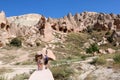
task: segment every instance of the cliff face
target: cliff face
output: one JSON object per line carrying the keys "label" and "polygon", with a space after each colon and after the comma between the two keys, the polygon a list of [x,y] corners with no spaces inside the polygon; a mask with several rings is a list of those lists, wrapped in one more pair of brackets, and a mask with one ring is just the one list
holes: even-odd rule
{"label": "cliff face", "polygon": [[[41,40],[49,42],[54,40],[55,38],[53,34],[57,31],[58,32],[66,33],[73,32],[80,32],[89,31],[89,29],[95,30],[98,31],[106,31],[113,30],[119,32],[120,28],[120,15],[110,14],[100,13],[92,12],[88,12],[78,13],[74,15],[73,15],[70,13],[62,18],[57,19],[49,18],[45,18],[44,16],[37,14],[29,14],[18,16],[10,17],[6,18],[4,12],[1,12],[0,15],[0,33],[1,31],[0,41],[5,44],[6,43],[10,41],[8,39],[15,37],[24,37],[24,38],[26,45],[30,43],[30,45],[35,45],[35,42]],[[119,33],[118,36],[120,36]],[[4,41],[7,40],[9,41]]]}

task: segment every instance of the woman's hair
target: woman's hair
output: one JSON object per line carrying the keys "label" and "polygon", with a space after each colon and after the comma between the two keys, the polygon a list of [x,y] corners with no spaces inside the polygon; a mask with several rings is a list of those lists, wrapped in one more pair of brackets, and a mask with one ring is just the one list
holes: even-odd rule
{"label": "woman's hair", "polygon": [[41,57],[42,60],[43,56],[42,54],[37,54],[36,53],[35,58],[36,63],[38,61],[38,57]]}

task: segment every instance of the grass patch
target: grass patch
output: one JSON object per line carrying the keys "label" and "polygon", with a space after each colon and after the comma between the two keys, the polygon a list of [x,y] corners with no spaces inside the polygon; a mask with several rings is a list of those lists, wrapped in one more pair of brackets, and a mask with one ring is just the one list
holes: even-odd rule
{"label": "grass patch", "polygon": [[35,65],[36,63],[34,60],[30,59],[25,61],[24,61],[19,64],[23,65]]}
{"label": "grass patch", "polygon": [[120,54],[115,54],[113,58],[113,60],[116,62],[114,63],[119,63],[120,65]]}
{"label": "grass patch", "polygon": [[6,77],[2,76],[0,76],[0,80],[8,80]]}
{"label": "grass patch", "polygon": [[14,59],[15,59],[16,56],[8,54],[9,55],[7,55],[3,57],[2,56],[2,61],[6,63],[8,63],[12,61]]}
{"label": "grass patch", "polygon": [[0,68],[0,75],[5,74],[3,73],[8,73],[14,71],[11,69],[7,69],[3,67],[4,68]]}
{"label": "grass patch", "polygon": [[105,36],[106,32],[107,31],[103,31],[97,32],[99,31],[94,31],[90,34],[88,35],[90,35],[92,40],[92,38],[96,38],[97,41],[95,42],[97,42],[101,41],[103,36]]}
{"label": "grass patch", "polygon": [[[91,62],[90,63],[90,64],[99,65],[103,65],[107,67],[113,67],[115,69],[120,69],[120,61],[119,63],[120,59],[120,56],[119,52],[117,52],[113,54],[106,54],[102,55],[95,59]],[[113,61],[106,61],[107,59],[111,59],[112,60],[113,58]]]}
{"label": "grass patch", "polygon": [[12,79],[10,80],[28,80],[30,75],[25,73],[17,75]]}
{"label": "grass patch", "polygon": [[93,59],[93,61],[89,63],[91,64],[98,65],[102,65],[106,64],[106,59],[102,57],[98,57],[98,58]]}
{"label": "grass patch", "polygon": [[91,55],[80,55],[82,56],[70,57],[69,57],[62,59],[54,61],[51,62],[51,65],[64,64],[68,64],[73,63],[79,61],[85,60],[87,57],[91,57]]}
{"label": "grass patch", "polygon": [[74,73],[73,70],[68,66],[70,65],[60,65],[62,66],[52,67],[51,70],[55,79],[56,80],[68,80],[71,74],[72,75]]}
{"label": "grass patch", "polygon": [[73,58],[75,59],[71,58],[73,59],[65,59],[54,61],[51,62],[52,65],[63,64],[67,64],[79,61],[83,60],[80,58]]}
{"label": "grass patch", "polygon": [[83,46],[83,43],[87,41],[88,41],[88,37],[90,37],[86,34],[82,33],[72,33],[68,34],[66,38],[66,42],[72,43],[79,47]]}

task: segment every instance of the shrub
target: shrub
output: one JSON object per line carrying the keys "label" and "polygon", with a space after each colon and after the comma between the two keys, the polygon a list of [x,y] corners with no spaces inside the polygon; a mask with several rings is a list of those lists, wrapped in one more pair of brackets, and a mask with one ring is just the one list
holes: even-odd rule
{"label": "shrub", "polygon": [[93,30],[89,25],[87,28],[87,32],[90,33],[94,32],[93,31]]}
{"label": "shrub", "polygon": [[92,64],[97,65],[95,64],[100,65],[104,65],[106,62],[105,58],[101,57],[93,59],[93,61],[89,63]]}
{"label": "shrub", "polygon": [[22,41],[18,38],[13,38],[10,43],[10,45],[17,47],[23,46],[22,45]]}
{"label": "shrub", "polygon": [[120,63],[120,54],[116,54],[113,58],[113,59],[116,63]]}
{"label": "shrub", "polygon": [[93,53],[92,47],[90,47],[86,49],[86,53]]}
{"label": "shrub", "polygon": [[73,74],[73,72],[69,67],[68,65],[60,65],[62,66],[53,67],[51,70],[55,79],[56,80],[68,80],[68,79],[71,74]]}
{"label": "shrub", "polygon": [[107,40],[111,43],[114,41],[112,37],[108,37]]}
{"label": "shrub", "polygon": [[41,44],[38,42],[36,42],[36,46],[40,46]]}
{"label": "shrub", "polygon": [[106,35],[110,35],[110,32],[109,31],[104,34]]}
{"label": "shrub", "polygon": [[91,44],[91,46],[90,47],[86,49],[86,53],[92,53],[98,51],[99,51],[99,49],[97,45],[98,44]]}

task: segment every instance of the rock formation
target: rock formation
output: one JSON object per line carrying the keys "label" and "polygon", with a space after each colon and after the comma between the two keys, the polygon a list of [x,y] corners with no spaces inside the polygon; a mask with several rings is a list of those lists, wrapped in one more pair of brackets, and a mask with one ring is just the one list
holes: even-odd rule
{"label": "rock formation", "polygon": [[[50,42],[54,40],[55,39],[54,35],[53,35],[55,31],[64,33],[75,32],[81,32],[93,30],[99,31],[104,30],[104,31],[115,30],[117,34],[118,32],[119,34],[120,26],[120,17],[119,15],[111,14],[100,13],[92,12],[88,12],[78,13],[74,15],[73,15],[70,13],[62,18],[57,19],[51,18],[47,18],[41,15],[37,14],[28,14],[19,16],[15,16],[6,18],[5,15],[6,14],[2,11],[0,14],[0,24],[1,30],[0,30],[2,34],[1,33],[0,39],[4,37],[1,35],[3,35],[8,38],[9,38],[9,41],[7,38],[8,43],[11,38],[18,37],[23,37],[24,39],[23,43],[24,42],[25,44],[23,45],[35,46],[37,40],[41,40],[46,42]],[[3,34],[2,28],[4,28],[4,32]],[[120,42],[118,41],[116,42],[119,42],[115,44],[117,44]],[[4,42],[5,45],[7,42]]]}
{"label": "rock formation", "polygon": [[0,24],[1,28],[3,28],[7,22],[7,20],[4,12],[2,10],[0,13]]}
{"label": "rock formation", "polygon": [[[33,50],[35,53],[36,49],[38,51],[42,47],[46,45],[48,45],[49,50],[50,49],[54,51],[53,52],[57,53],[57,59],[72,59],[72,57],[77,57],[79,53],[84,54],[82,55],[86,55],[88,54],[84,51],[87,49],[93,44],[97,44],[99,48],[99,51],[92,53],[96,56],[96,53],[105,54],[119,53],[120,45],[120,15],[91,12],[85,12],[78,14],[80,13],[73,15],[70,13],[62,18],[55,19],[53,18],[46,18],[45,16],[37,14],[28,14],[19,16],[15,16],[6,18],[4,11],[0,12],[0,42],[1,54],[8,53],[8,49],[5,53],[6,44],[10,44],[10,41],[16,38],[20,39],[22,42],[22,48],[16,52],[16,47],[13,52],[9,52],[13,54],[15,53],[19,53],[17,55],[21,55],[21,53],[25,54],[26,55],[21,56],[12,60],[16,60],[20,59],[20,63],[23,59],[23,61],[28,60],[29,57],[28,54],[33,55]],[[81,80],[86,78],[88,74],[92,72],[92,76],[94,76],[101,69],[94,70],[96,66],[89,67],[91,66],[91,65],[87,63],[87,66],[83,64],[82,65],[84,66],[79,65],[78,70],[79,68],[78,72],[82,75],[78,76],[78,79],[71,79],[74,80]],[[36,80],[39,78],[43,78],[43,76],[48,79],[53,80],[53,77],[50,70],[48,68],[47,70],[39,71],[35,71],[31,76],[29,80]],[[72,38],[67,44],[67,39],[64,37],[68,37]],[[107,71],[102,71],[102,72],[101,76],[103,76],[102,74],[106,74]],[[72,33],[72,36],[65,36],[70,33]],[[18,52],[23,50],[24,48],[26,52]],[[107,80],[109,75],[110,74],[108,74],[105,79]],[[52,51],[48,50],[49,51],[47,52],[52,54]],[[83,74],[83,76],[80,71],[82,68]],[[27,51],[27,46],[30,50],[31,51]],[[79,33],[78,35],[74,35],[74,33]],[[116,73],[111,77],[113,78],[117,73]],[[53,60],[55,60],[54,55],[53,56]],[[43,53],[45,53],[45,50],[43,50]],[[15,55],[11,57],[15,57],[17,56]],[[46,76],[44,74],[50,74]],[[17,62],[13,62],[12,64],[16,63]],[[64,63],[70,63],[68,62],[70,61],[66,62]],[[36,46],[40,46],[41,47],[36,47]],[[34,48],[29,48],[29,47],[33,47]],[[30,60],[34,61],[32,59],[32,58]],[[114,73],[114,71],[110,72]],[[99,72],[97,75],[99,76]],[[41,74],[40,76],[37,74]],[[102,79],[100,76],[100,80]],[[75,65],[74,68],[75,70]]]}
{"label": "rock formation", "polygon": [[10,43],[8,41],[9,35],[8,31],[10,27],[10,26],[4,12],[2,12],[4,11],[0,12],[0,46],[1,44],[0,48],[1,47],[5,45],[7,44],[5,43]]}

